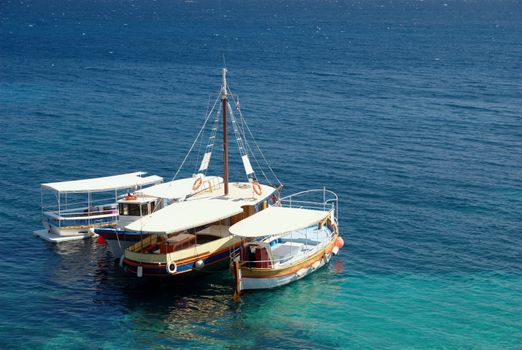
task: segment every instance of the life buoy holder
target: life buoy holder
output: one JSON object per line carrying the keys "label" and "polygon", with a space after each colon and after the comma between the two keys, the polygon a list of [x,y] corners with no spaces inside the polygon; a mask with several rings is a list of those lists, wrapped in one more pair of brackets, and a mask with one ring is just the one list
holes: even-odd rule
{"label": "life buoy holder", "polygon": [[254,181],[252,184],[252,188],[255,194],[257,194],[259,197],[262,193],[262,188],[258,181]]}
{"label": "life buoy holder", "polygon": [[166,269],[166,270],[169,274],[173,274],[177,272],[177,264],[173,261],[171,262],[167,262]]}
{"label": "life buoy holder", "polygon": [[201,186],[203,182],[202,178],[200,177],[198,177],[194,183],[192,187],[193,192],[194,191],[198,190]]}

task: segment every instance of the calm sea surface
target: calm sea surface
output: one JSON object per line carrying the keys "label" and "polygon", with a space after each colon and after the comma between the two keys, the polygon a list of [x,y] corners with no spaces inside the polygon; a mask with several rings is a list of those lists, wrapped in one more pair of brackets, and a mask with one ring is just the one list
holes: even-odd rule
{"label": "calm sea surface", "polygon": [[[520,1],[236,1],[0,1],[0,319],[0,348],[50,349],[281,348],[437,348],[522,349],[522,5]],[[285,193],[326,186],[340,195],[341,230],[347,245],[328,267],[296,283],[272,291],[245,294],[239,304],[231,302],[232,281],[227,272],[184,283],[144,283],[123,275],[105,247],[89,240],[54,246],[32,236],[32,231],[40,228],[40,183],[145,170],[171,179],[193,141],[206,111],[209,95],[218,91],[224,54],[232,91],[240,96],[242,109],[273,168],[286,186]],[[233,171],[235,180],[243,180],[241,169]],[[233,146],[233,165],[240,164]]]}

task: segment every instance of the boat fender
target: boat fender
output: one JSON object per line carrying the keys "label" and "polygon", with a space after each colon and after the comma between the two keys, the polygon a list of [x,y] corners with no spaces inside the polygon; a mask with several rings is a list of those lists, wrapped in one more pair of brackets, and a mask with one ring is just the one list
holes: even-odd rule
{"label": "boat fender", "polygon": [[261,186],[258,181],[253,181],[252,186],[253,191],[259,196],[262,194],[262,190]]}
{"label": "boat fender", "polygon": [[196,260],[195,267],[198,269],[202,269],[205,265],[205,264],[203,260],[198,260],[197,262]]}
{"label": "boat fender", "polygon": [[106,240],[102,237],[104,236],[99,235],[101,236],[97,236],[96,243],[101,244],[99,245],[103,245],[106,244]]}
{"label": "boat fender", "polygon": [[119,264],[120,268],[123,268],[124,264],[123,264],[125,256],[123,255],[122,255],[119,260]]}
{"label": "boat fender", "polygon": [[297,271],[296,275],[299,277],[303,277],[306,273],[307,272],[307,268],[301,268],[301,269]]}
{"label": "boat fender", "polygon": [[320,263],[319,259],[318,261],[317,261],[312,264],[312,268],[315,269],[317,269],[319,267]]}
{"label": "boat fender", "polygon": [[335,246],[338,247],[340,250],[344,245],[344,241],[340,236],[336,239]]}
{"label": "boat fender", "polygon": [[339,247],[338,246],[334,246],[333,250],[332,248],[332,252],[334,255],[338,255],[339,251]]}
{"label": "boat fender", "polygon": [[203,182],[202,178],[200,177],[198,177],[195,181],[192,187],[193,192],[194,191],[198,190],[201,186]]}
{"label": "boat fender", "polygon": [[169,274],[173,274],[176,273],[177,269],[177,266],[175,262],[173,260],[172,262],[168,262],[166,266],[166,269]]}
{"label": "boat fender", "polygon": [[142,266],[138,266],[137,269],[137,277],[141,278],[142,276],[143,278],[143,268]]}

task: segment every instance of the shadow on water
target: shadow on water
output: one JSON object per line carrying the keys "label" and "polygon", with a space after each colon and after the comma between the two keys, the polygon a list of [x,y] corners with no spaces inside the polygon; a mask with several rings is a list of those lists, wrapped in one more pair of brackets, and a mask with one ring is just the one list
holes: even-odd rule
{"label": "shadow on water", "polygon": [[[239,347],[247,347],[267,346],[266,339],[278,340],[282,344],[294,347],[300,338],[312,340],[310,344],[325,345],[325,339],[313,340],[315,330],[309,328],[309,323],[315,321],[306,318],[318,308],[335,305],[342,291],[330,283],[343,274],[343,262],[339,260],[310,276],[291,285],[269,291],[246,292],[239,302],[232,302],[232,290],[233,280],[227,270],[208,274],[202,274],[194,278],[161,279],[139,278],[123,273],[118,264],[108,252],[95,245],[84,244],[61,252],[64,264],[87,264],[89,268],[84,275],[83,284],[90,285],[91,293],[85,295],[95,307],[99,317],[104,314],[110,314],[111,318],[120,320],[117,327],[122,327],[122,331],[129,332],[135,345],[146,342],[148,337],[161,337],[161,342],[176,346],[187,340],[197,344],[210,344],[226,347],[230,345],[231,340]],[[57,276],[57,280],[64,281],[68,278],[67,274],[61,277]],[[333,301],[324,297],[325,293],[335,297]],[[94,257],[92,261],[88,262],[88,256]],[[326,291],[324,284],[330,284]],[[323,324],[321,331],[327,331]],[[315,300],[312,306],[309,300]],[[329,343],[332,347],[337,344]]]}

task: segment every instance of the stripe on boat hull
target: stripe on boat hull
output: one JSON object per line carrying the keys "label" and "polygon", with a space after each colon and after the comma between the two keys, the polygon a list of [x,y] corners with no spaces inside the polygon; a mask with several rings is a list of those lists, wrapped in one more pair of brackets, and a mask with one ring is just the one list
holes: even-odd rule
{"label": "stripe on boat hull", "polygon": [[330,261],[335,243],[339,235],[336,234],[323,250],[322,249],[301,262],[282,268],[258,268],[240,267],[240,290],[267,289],[273,288],[287,284],[302,278],[319,269]]}
{"label": "stripe on boat hull", "polygon": [[306,270],[302,273],[298,273],[299,271],[295,273],[283,275],[275,277],[263,278],[254,278],[242,277],[240,287],[242,292],[244,290],[269,289],[285,285],[305,277],[319,269],[327,264],[330,260],[330,256],[326,257],[326,255],[315,268],[311,266],[302,269]]}
{"label": "stripe on boat hull", "polygon": [[[143,276],[156,277],[174,277],[194,272],[195,273],[206,272],[214,270],[226,269],[228,267],[230,259],[230,249],[233,249],[240,244],[235,245],[223,250],[210,255],[206,254],[204,259],[203,256],[194,256],[188,259],[184,259],[180,261],[175,261],[177,265],[177,269],[175,273],[168,273],[166,269],[166,264],[162,263],[157,264],[136,262],[125,258],[123,262],[124,268],[126,273],[137,275],[137,270],[138,266],[141,266],[143,271]],[[196,262],[203,259],[204,264],[203,268],[199,269],[195,266]]]}

